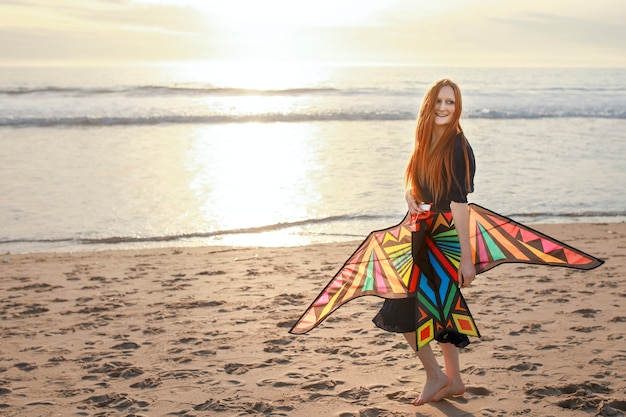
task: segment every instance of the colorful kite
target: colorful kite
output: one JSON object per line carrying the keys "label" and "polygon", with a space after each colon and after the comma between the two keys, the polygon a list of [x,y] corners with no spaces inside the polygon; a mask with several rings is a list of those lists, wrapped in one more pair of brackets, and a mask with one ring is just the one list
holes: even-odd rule
{"label": "colorful kite", "polygon": [[[416,334],[418,348],[422,347],[442,332],[453,331],[471,336],[480,336],[470,312],[457,284],[457,273],[460,262],[460,247],[451,212],[430,212],[425,219],[415,220],[415,216],[407,215],[400,224],[388,229],[372,232],[357,249],[291,329],[290,333],[303,334],[313,329],[344,303],[361,296],[372,295],[390,299],[416,297],[419,316]],[[505,217],[474,204],[469,204],[470,241],[476,273],[484,272],[500,264],[513,262],[577,268],[587,270],[600,266],[603,261]],[[412,248],[418,248],[426,244],[429,261],[436,274],[423,271],[413,260]]]}

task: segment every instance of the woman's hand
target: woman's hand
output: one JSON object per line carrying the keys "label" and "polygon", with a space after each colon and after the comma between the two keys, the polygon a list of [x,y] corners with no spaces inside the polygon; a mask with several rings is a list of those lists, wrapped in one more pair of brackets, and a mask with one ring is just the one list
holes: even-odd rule
{"label": "woman's hand", "polygon": [[419,204],[418,204],[413,196],[411,189],[407,189],[405,192],[405,198],[407,202],[408,206],[409,212],[413,214],[418,214],[420,211]]}
{"label": "woman's hand", "polygon": [[475,278],[476,273],[475,272],[475,267],[471,259],[472,258],[462,256],[458,271],[458,285],[461,287],[469,287]]}

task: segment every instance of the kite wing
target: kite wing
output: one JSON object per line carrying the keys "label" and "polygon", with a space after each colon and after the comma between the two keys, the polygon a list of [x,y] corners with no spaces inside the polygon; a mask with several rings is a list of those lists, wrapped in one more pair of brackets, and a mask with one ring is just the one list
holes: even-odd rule
{"label": "kite wing", "polygon": [[400,223],[390,228],[372,232],[368,236],[350,257],[292,328],[289,333],[300,334],[306,333],[316,326],[340,306],[353,299],[365,295],[375,295],[386,298],[406,298],[408,294],[415,293],[415,285],[410,282],[411,273],[413,265],[411,249],[412,222],[408,213]]}
{"label": "kite wing", "polygon": [[470,210],[470,241],[472,248],[472,253],[477,273],[483,272],[503,263],[512,262],[569,267],[586,270],[592,269],[602,265],[603,261],[559,241],[540,232],[516,222],[511,219],[493,212],[476,204],[469,204]]}
{"label": "kite wing", "polygon": [[[421,345],[428,343],[441,328],[454,329],[458,332],[477,336],[478,332],[457,284],[457,273],[460,260],[460,246],[450,213],[436,213],[427,220],[428,235],[426,239],[429,259],[439,276],[443,278],[438,291],[428,284],[428,278],[413,261],[412,240],[417,226],[408,213],[399,225],[370,233],[290,330],[294,334],[304,334],[314,328],[339,307],[352,299],[365,295],[374,295],[385,298],[405,298],[417,295],[420,312]],[[514,262],[570,267],[586,270],[600,266],[603,261],[556,240],[535,230],[474,204],[469,204],[470,234],[470,243],[477,273],[483,272],[503,263]]]}

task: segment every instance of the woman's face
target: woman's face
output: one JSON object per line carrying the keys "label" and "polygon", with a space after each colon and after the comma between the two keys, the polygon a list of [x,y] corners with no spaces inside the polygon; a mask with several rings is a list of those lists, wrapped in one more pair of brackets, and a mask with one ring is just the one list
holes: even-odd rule
{"label": "woman's face", "polygon": [[435,125],[446,125],[452,122],[453,116],[455,112],[455,101],[456,99],[454,91],[452,87],[447,84],[440,89],[436,100],[435,111]]}

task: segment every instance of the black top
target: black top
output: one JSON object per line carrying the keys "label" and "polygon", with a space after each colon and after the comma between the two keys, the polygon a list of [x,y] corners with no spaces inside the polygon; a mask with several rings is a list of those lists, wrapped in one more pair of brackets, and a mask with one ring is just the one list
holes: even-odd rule
{"label": "black top", "polygon": [[[451,202],[467,203],[467,194],[472,192],[474,187],[475,161],[473,151],[471,146],[462,133],[458,133],[455,138],[455,142],[453,152],[453,170],[456,181],[452,179],[449,191],[442,196],[434,205],[431,210],[438,211],[449,211]],[[470,189],[467,188],[466,164],[463,149],[464,145],[466,147],[470,166],[469,168],[470,180]],[[420,189],[424,202],[430,203],[435,200],[430,190]],[[443,172],[444,181],[448,181],[446,174]]]}

